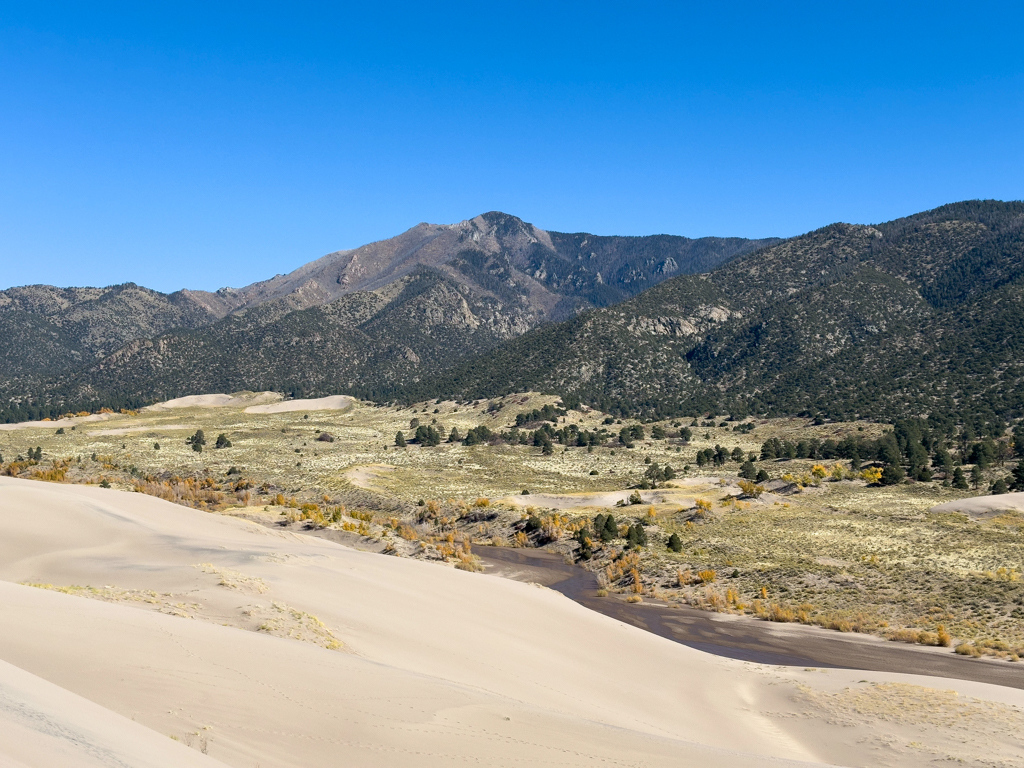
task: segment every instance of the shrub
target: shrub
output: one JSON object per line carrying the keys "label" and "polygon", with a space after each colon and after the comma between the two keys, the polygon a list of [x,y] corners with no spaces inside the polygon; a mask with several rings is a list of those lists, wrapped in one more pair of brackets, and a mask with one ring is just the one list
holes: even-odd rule
{"label": "shrub", "polygon": [[740,480],[739,485],[740,489],[743,491],[744,495],[753,498],[759,498],[764,491],[764,487],[756,484],[747,480]]}
{"label": "shrub", "polygon": [[672,551],[678,553],[682,551],[682,541],[676,533],[672,533],[668,538],[667,543],[667,547]]}
{"label": "shrub", "polygon": [[796,621],[797,617],[795,611],[780,605],[773,603],[768,611],[768,620],[776,622],[781,622],[786,623]]}
{"label": "shrub", "polygon": [[716,579],[716,572],[711,569],[706,569],[698,572],[697,576],[703,584],[713,583]]}
{"label": "shrub", "polygon": [[220,433],[217,438],[215,445],[215,449],[222,449],[231,447],[231,442],[224,433]]}
{"label": "shrub", "polygon": [[881,481],[883,473],[882,470],[876,467],[869,467],[864,469],[860,473],[860,478],[865,481],[869,485],[873,485],[877,484]]}
{"label": "shrub", "polygon": [[335,441],[335,438],[330,434],[326,432],[321,432],[319,436],[317,437],[317,441],[331,443]]}

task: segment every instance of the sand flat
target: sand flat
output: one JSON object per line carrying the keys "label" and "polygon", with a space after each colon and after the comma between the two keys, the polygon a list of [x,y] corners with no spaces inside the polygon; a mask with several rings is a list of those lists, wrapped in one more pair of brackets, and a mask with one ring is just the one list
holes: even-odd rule
{"label": "sand flat", "polygon": [[[444,765],[467,760],[492,765],[741,765],[790,764],[792,760],[851,765],[927,765],[938,753],[957,756],[971,746],[969,733],[947,731],[856,715],[863,702],[848,706],[842,691],[859,686],[905,684],[928,693],[950,689],[1005,709],[994,721],[1009,730],[984,738],[1013,755],[1024,693],[1006,688],[913,676],[843,671],[810,672],[757,665],[710,656],[587,610],[551,590],[417,561],[360,552],[320,539],[270,530],[245,521],[186,508],[137,494],[0,477],[0,598],[6,610],[0,628],[0,659],[161,733],[184,734],[208,727],[210,755],[231,765]],[[102,600],[17,584],[92,585]],[[924,738],[928,750],[878,749],[877,738],[908,742]],[[313,617],[343,645],[331,651],[303,617]],[[869,688],[857,694],[888,703],[890,690]],[[148,590],[157,595],[151,602],[130,598]],[[270,628],[275,611],[286,624]]]}

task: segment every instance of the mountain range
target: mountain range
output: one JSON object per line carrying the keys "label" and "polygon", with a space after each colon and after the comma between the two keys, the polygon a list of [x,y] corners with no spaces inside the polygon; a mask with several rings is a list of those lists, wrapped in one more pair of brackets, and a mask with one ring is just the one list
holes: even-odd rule
{"label": "mountain range", "polygon": [[665,236],[626,238],[546,232],[506,214],[491,213],[451,226],[421,224],[396,238],[324,257],[290,273],[245,288],[160,294],[130,285],[106,289],[21,288],[0,292],[0,336],[7,420],[85,407],[132,405],[198,392],[270,389],[297,394],[351,393],[381,402],[447,398],[473,399],[532,389],[549,392],[626,416],[791,414],[891,420],[911,416],[970,424],[996,434],[1024,411],[1024,202],[966,201],[873,226],[838,223],[786,240],[699,239]]}
{"label": "mountain range", "polygon": [[692,239],[677,236],[613,237],[545,231],[507,214],[492,212],[452,225],[419,224],[397,237],[325,256],[294,271],[238,289],[226,288],[214,292],[187,290],[164,294],[131,284],[102,288],[58,288],[44,284],[0,290],[0,418],[8,420],[49,415],[70,409],[133,404],[204,389],[278,388],[288,391],[398,385],[440,372],[466,357],[482,353],[539,325],[565,319],[588,309],[613,305],[671,277],[705,271],[779,239],[708,238]]}
{"label": "mountain range", "polygon": [[1006,422],[1024,416],[1024,202],[968,201],[873,226],[836,224],[757,250],[702,274],[676,277],[614,306],[587,312],[562,323],[546,325],[449,370],[443,375],[394,393],[409,400],[431,396],[478,397],[528,390],[551,391],[621,414],[655,416],[708,413],[784,415],[803,414],[839,418],[895,419],[928,416],[934,421],[973,424],[973,428],[1001,434]]}

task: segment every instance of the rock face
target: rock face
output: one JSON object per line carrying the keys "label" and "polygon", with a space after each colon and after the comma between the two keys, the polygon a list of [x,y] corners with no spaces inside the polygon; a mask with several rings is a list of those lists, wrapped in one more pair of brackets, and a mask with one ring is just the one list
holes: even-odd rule
{"label": "rock face", "polygon": [[[225,288],[215,292],[184,290],[167,295],[129,284],[107,288],[23,287],[0,291],[0,420],[45,415],[57,405],[126,404],[192,391],[207,381],[261,382],[294,388],[367,385],[389,387],[405,378],[419,378],[520,335],[542,323],[571,317],[579,311],[620,301],[676,274],[704,271],[757,247],[778,242],[734,238],[614,237],[548,232],[507,214],[489,213],[452,225],[420,224],[394,238],[329,254],[290,273],[241,288]],[[293,365],[310,370],[296,378]]]}
{"label": "rock face", "polygon": [[575,310],[583,306],[604,306],[626,298],[670,276],[706,271],[741,253],[772,243],[777,239],[704,238],[696,240],[676,236],[614,237],[547,232],[515,217],[493,211],[450,226],[421,223],[398,236],[350,250],[334,252],[289,273],[239,289],[223,289],[215,294],[232,311],[243,310],[273,300],[284,299],[292,309],[302,309],[330,302],[356,291],[373,291],[393,283],[422,267],[434,268],[477,293],[519,299],[531,305],[539,318],[550,319],[556,314],[568,315],[565,298],[575,298]]}

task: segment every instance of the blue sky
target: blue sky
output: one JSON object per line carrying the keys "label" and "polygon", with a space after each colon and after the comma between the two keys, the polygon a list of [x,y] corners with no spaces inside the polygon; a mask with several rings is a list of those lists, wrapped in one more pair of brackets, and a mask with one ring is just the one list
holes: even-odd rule
{"label": "blue sky", "polygon": [[131,281],[161,290],[236,286],[284,272],[325,253],[393,235],[421,221],[452,223],[492,209],[513,213],[544,228],[605,234],[794,235],[834,221],[878,222],[964,198],[1024,198],[1024,56],[1019,38],[1024,12],[1012,4],[794,4],[628,3],[304,4],[216,3],[36,4],[0,2],[0,288],[19,284],[102,285]]}

